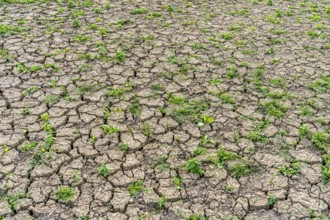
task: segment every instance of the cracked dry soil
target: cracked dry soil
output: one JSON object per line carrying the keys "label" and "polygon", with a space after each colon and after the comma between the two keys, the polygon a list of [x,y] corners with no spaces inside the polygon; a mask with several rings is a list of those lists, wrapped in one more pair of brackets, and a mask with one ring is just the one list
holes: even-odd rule
{"label": "cracked dry soil", "polygon": [[330,156],[329,152],[330,88],[330,3],[324,0],[242,0],[108,1],[88,1],[0,0],[0,219],[29,220],[33,219],[126,220],[142,219],[179,220],[202,220],[229,219],[263,220],[330,219]]}

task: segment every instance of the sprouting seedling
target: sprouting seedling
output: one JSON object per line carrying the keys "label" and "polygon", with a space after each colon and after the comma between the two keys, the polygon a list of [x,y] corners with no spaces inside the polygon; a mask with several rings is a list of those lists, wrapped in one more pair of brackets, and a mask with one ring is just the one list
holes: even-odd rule
{"label": "sprouting seedling", "polygon": [[206,124],[212,124],[214,122],[214,118],[213,117],[208,115],[204,115],[203,118],[203,122]]}
{"label": "sprouting seedling", "polygon": [[108,134],[110,135],[114,133],[118,133],[120,130],[116,127],[112,125],[103,125],[101,126],[104,133],[104,134]]}
{"label": "sprouting seedling", "polygon": [[193,159],[188,160],[186,164],[185,169],[189,172],[193,174],[197,174],[201,176],[202,174],[203,176],[204,172],[201,161],[196,158],[191,158]]}
{"label": "sprouting seedling", "polygon": [[129,192],[130,196],[134,197],[139,193],[145,191],[147,191],[147,188],[143,185],[143,181],[142,180],[138,180],[138,181],[131,183],[127,188]]}
{"label": "sprouting seedling", "polygon": [[111,171],[111,169],[109,165],[107,164],[102,165],[101,167],[99,167],[98,171],[99,175],[103,176],[105,178],[108,176]]}
{"label": "sprouting seedling", "polygon": [[74,188],[70,187],[60,187],[57,191],[55,195],[56,195],[56,197],[59,201],[68,203],[72,202],[73,199],[75,195],[75,191]]}

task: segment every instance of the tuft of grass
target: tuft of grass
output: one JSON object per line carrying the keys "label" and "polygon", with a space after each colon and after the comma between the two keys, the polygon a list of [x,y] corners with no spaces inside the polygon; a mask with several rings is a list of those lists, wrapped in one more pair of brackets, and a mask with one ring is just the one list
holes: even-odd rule
{"label": "tuft of grass", "polygon": [[102,125],[101,127],[105,135],[111,135],[111,134],[120,132],[120,130],[116,127],[112,125]]}
{"label": "tuft of grass", "polygon": [[266,112],[266,114],[273,116],[278,119],[279,119],[283,117],[287,110],[288,109],[277,100],[273,100],[273,101],[268,102],[261,105],[262,109]]}
{"label": "tuft of grass", "polygon": [[253,171],[253,170],[247,163],[243,162],[238,162],[229,167],[229,170],[231,174],[234,178],[239,178],[243,176],[247,176],[251,174]]}
{"label": "tuft of grass", "polygon": [[291,176],[296,175],[300,173],[301,167],[300,167],[298,162],[291,162],[290,165],[286,165],[279,168],[279,171],[282,175],[287,176]]}
{"label": "tuft of grass", "polygon": [[104,164],[100,167],[99,167],[98,171],[99,175],[100,175],[105,178],[108,177],[108,176],[111,171],[111,169],[109,165],[108,164]]}
{"label": "tuft of grass", "polygon": [[138,181],[131,183],[127,188],[129,192],[130,196],[135,197],[138,193],[147,191],[147,188],[143,185],[143,181],[142,180],[138,180]]}
{"label": "tuft of grass", "polygon": [[268,200],[267,204],[269,209],[273,208],[273,207],[277,202],[277,198],[273,195],[268,195],[267,200]]}
{"label": "tuft of grass", "polygon": [[329,76],[324,75],[317,79],[309,85],[309,88],[319,93],[326,93],[330,91],[330,76]]}
{"label": "tuft of grass", "polygon": [[225,148],[221,148],[219,149],[218,150],[216,156],[216,161],[218,165],[223,166],[227,164],[227,162],[233,160],[242,158],[241,157],[241,156],[234,152],[223,149]]}
{"label": "tuft of grass", "polygon": [[59,187],[55,195],[56,195],[56,198],[61,202],[69,203],[72,202],[73,199],[75,195],[75,189],[71,187],[67,187],[63,186],[64,187]]}
{"label": "tuft of grass", "polygon": [[197,174],[201,176],[202,174],[203,176],[204,172],[201,161],[196,158],[191,158],[193,159],[188,160],[186,164],[185,169],[189,172],[193,174]]}
{"label": "tuft of grass", "polygon": [[148,13],[148,9],[143,7],[141,8],[131,10],[131,14],[135,15],[138,14],[144,14]]}
{"label": "tuft of grass", "polygon": [[327,151],[329,149],[330,143],[330,134],[325,132],[319,131],[313,134],[311,139],[313,144],[317,147],[316,148],[322,151]]}

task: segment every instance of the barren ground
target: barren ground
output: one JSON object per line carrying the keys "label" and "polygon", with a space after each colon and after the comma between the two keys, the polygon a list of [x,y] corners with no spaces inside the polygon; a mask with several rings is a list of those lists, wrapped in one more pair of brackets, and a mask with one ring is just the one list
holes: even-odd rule
{"label": "barren ground", "polygon": [[225,220],[330,219],[330,156],[329,152],[330,88],[330,3],[325,0],[224,0],[126,1],[94,2],[84,1],[0,0],[0,219],[29,220],[33,219],[126,220],[151,219],[172,220]]}

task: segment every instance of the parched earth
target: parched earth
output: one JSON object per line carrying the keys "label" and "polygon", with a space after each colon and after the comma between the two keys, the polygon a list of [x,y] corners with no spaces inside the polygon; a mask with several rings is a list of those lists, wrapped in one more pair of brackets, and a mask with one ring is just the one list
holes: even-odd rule
{"label": "parched earth", "polygon": [[262,220],[330,219],[330,213],[330,106],[330,3],[325,0],[247,0],[103,1],[88,1],[0,0],[0,219],[29,220],[33,219],[126,220],[142,219],[179,220],[227,220],[231,219]]}

